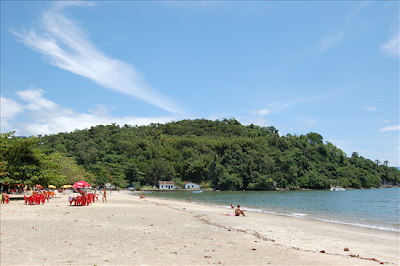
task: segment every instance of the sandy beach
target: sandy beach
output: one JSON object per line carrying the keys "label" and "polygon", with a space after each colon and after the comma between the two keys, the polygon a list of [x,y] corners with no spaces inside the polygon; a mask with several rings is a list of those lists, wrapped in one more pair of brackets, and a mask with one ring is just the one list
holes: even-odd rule
{"label": "sandy beach", "polygon": [[90,206],[69,206],[67,195],[60,194],[43,205],[25,205],[23,200],[13,200],[8,204],[1,204],[1,265],[199,265],[219,264],[224,265],[378,265],[384,264],[399,265],[399,234],[281,216],[248,212],[246,217],[225,216],[220,214],[227,213],[233,214],[233,210],[191,203],[147,198],[139,200],[139,194],[132,196],[125,193],[114,192],[107,197],[107,203],[103,203],[100,199]]}

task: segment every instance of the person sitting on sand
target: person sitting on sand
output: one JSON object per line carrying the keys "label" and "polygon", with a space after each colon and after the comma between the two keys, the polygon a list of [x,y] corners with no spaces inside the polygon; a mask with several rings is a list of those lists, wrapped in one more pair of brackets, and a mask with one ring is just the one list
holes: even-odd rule
{"label": "person sitting on sand", "polygon": [[235,210],[235,216],[240,216],[241,213],[243,216],[245,216],[244,211],[246,210],[241,210],[240,207],[240,205],[237,205],[237,208]]}
{"label": "person sitting on sand", "polygon": [[141,194],[139,198],[142,199],[144,199],[145,198],[144,194]]}
{"label": "person sitting on sand", "polygon": [[231,204],[231,208],[235,208],[233,204]]}

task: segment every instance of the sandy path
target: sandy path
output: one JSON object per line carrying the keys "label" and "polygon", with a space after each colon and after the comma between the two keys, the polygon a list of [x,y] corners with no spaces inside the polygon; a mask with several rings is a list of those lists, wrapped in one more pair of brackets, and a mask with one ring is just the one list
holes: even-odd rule
{"label": "sandy path", "polygon": [[[219,215],[229,210],[196,204],[152,199],[141,200],[136,197],[114,194],[109,195],[107,203],[97,202],[91,206],[79,207],[70,207],[67,201],[67,196],[61,195],[40,206],[26,206],[23,201],[13,201],[9,204],[1,206],[1,265],[206,265],[210,264],[235,265],[377,265],[382,261],[394,264],[399,262],[399,235],[375,231],[358,229],[283,217],[253,213],[249,213],[247,217],[235,217]],[[378,261],[350,257],[350,254],[366,258],[376,258]],[[350,251],[344,252],[343,247],[348,247]],[[318,252],[325,249],[325,254]]]}

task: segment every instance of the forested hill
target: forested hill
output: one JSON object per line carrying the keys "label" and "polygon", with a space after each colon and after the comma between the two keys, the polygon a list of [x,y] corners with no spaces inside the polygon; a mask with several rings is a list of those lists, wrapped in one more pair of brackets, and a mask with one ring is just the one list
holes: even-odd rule
{"label": "forested hill", "polygon": [[277,129],[273,127],[262,127],[254,125],[244,126],[234,119],[228,119],[212,121],[203,119],[197,119],[144,126],[116,125],[98,126],[88,129],[54,135],[38,136],[42,149],[51,149],[62,154],[66,157],[72,157],[89,172],[94,174],[94,183],[100,184],[111,182],[121,186],[132,183],[136,188],[145,185],[155,185],[159,181],[173,180],[179,185],[186,181],[201,183],[206,187],[227,190],[258,190],[273,189],[277,187],[294,189],[299,188],[324,189],[334,185],[357,188],[400,184],[400,171],[394,167],[390,167],[364,158],[355,152],[348,158],[344,152],[328,142],[324,143],[321,135],[313,132],[303,135],[292,135],[280,136]]}

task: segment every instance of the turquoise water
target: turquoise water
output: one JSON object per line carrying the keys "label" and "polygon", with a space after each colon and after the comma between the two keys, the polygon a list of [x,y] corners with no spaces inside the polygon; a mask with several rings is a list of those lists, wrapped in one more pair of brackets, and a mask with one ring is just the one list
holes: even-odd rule
{"label": "turquoise water", "polygon": [[150,194],[146,194],[147,197],[156,197],[166,199],[171,199],[181,201],[187,201],[190,195],[194,203],[230,208],[230,204],[239,205],[248,211],[298,217],[304,219],[311,219],[362,227],[396,232],[400,232],[400,188],[386,188],[384,189],[347,190],[342,192],[333,192],[325,190],[297,191],[244,191],[214,192],[214,191],[199,193],[191,193],[187,191],[171,192],[157,192]]}

